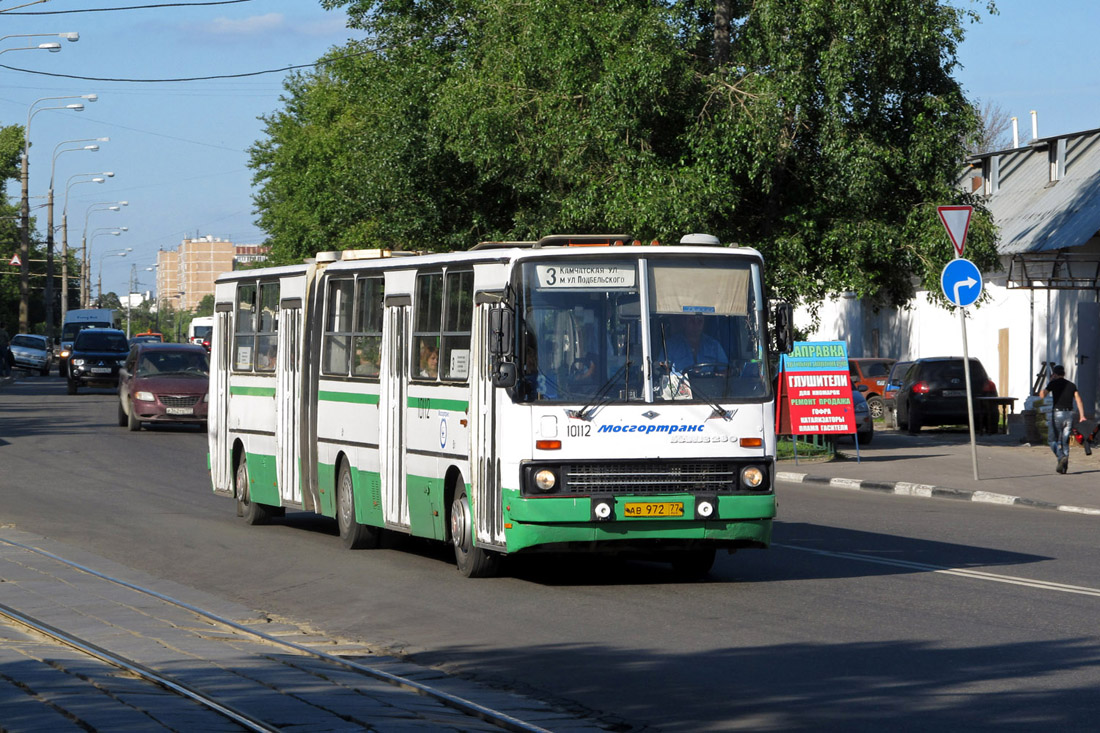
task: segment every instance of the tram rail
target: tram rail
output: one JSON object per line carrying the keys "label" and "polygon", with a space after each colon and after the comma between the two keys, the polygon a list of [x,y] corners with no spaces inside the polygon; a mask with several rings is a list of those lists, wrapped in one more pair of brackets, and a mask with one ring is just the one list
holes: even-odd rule
{"label": "tram rail", "polygon": [[[0,543],[43,557],[106,582],[152,598],[170,607],[182,610],[240,634],[260,639],[266,644],[317,660],[428,698],[452,710],[500,729],[520,733],[549,733],[547,729],[504,712],[406,677],[351,660],[264,632],[155,590],[107,574],[34,546],[0,536]],[[5,604],[0,604],[0,614],[11,623],[33,630],[86,655],[126,671],[160,687],[192,700],[249,730],[258,731],[277,731],[281,728],[254,714],[222,701],[216,692],[205,691],[135,660],[110,650]],[[324,675],[316,674],[316,680],[325,680]]]}

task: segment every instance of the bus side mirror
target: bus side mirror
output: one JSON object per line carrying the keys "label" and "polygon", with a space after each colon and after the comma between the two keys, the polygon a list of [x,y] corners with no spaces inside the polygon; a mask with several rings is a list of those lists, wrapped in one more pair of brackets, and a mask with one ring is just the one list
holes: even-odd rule
{"label": "bus side mirror", "polygon": [[788,353],[793,346],[793,307],[787,302],[778,302],[771,305],[771,311],[773,318],[772,331],[774,343],[774,351],[778,353]]}
{"label": "bus side mirror", "polygon": [[509,388],[516,386],[518,371],[513,359],[514,351],[514,334],[513,311],[506,307],[496,307],[489,310],[488,349],[491,359],[491,380],[494,387]]}
{"label": "bus side mirror", "polygon": [[515,362],[502,361],[498,359],[494,359],[491,376],[491,380],[494,387],[509,388],[514,387],[517,381],[517,370]]}
{"label": "bus side mirror", "polygon": [[489,316],[488,352],[493,358],[507,359],[513,356],[514,348],[513,315],[510,309],[503,307],[490,309]]}

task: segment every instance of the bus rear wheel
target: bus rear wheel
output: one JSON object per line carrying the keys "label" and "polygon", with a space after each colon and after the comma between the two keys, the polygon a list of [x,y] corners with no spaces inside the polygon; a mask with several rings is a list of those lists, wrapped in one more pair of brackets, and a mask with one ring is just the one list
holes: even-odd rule
{"label": "bus rear wheel", "polygon": [[243,454],[238,461],[235,477],[237,501],[237,515],[243,517],[246,524],[253,525],[259,525],[268,524],[275,514],[273,507],[255,502],[250,501],[249,479],[246,461]]}
{"label": "bus rear wheel", "polygon": [[352,476],[349,464],[345,459],[341,464],[337,485],[337,518],[340,537],[345,548],[350,549],[374,548],[379,545],[381,537],[381,530],[375,527],[358,523],[355,517],[354,497]]}
{"label": "bus rear wheel", "polygon": [[499,555],[474,546],[473,539],[473,521],[465,488],[461,488],[455,492],[455,497],[452,503],[450,521],[451,539],[455,554],[457,568],[464,576],[472,578],[481,577],[490,577],[496,574],[499,566]]}

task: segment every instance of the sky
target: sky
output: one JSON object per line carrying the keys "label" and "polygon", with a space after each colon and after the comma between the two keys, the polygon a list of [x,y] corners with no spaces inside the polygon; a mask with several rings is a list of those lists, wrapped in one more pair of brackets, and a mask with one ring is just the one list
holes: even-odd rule
{"label": "sky", "polygon": [[[45,233],[45,196],[54,167],[55,225],[60,225],[67,192],[68,245],[78,247],[87,223],[93,290],[101,269],[104,292],[127,293],[133,264],[137,292],[155,288],[155,272],[145,270],[155,262],[158,249],[176,249],[185,238],[208,235],[242,244],[262,243],[265,234],[255,225],[247,148],[263,137],[262,116],[278,111],[287,71],[229,80],[151,83],[79,80],[37,75],[14,69],[109,79],[160,79],[238,74],[312,63],[332,47],[363,35],[347,29],[345,13],[324,11],[316,0],[256,0],[216,5],[207,0],[54,0],[14,10],[30,0],[0,0],[0,35],[79,32],[77,43],[50,37],[8,38],[0,42],[0,125],[26,125],[31,110],[29,164],[31,207]],[[76,150],[53,155],[60,142],[109,136],[97,151]],[[66,11],[160,4],[181,6],[83,13]],[[62,51],[10,50],[53,41],[62,43]],[[98,94],[94,103],[78,99],[36,101],[45,97]],[[78,174],[114,172],[104,183],[77,183],[91,178]],[[105,202],[128,201],[118,212],[100,208]],[[84,101],[84,111],[47,109]],[[18,181],[8,185],[9,200],[19,198]],[[64,150],[97,143],[85,142],[60,146]],[[108,253],[131,247],[125,258]]]}
{"label": "sky", "polygon": [[[30,126],[30,194],[45,197],[54,163],[55,217],[58,225],[67,194],[69,244],[78,246],[87,222],[93,281],[102,273],[103,290],[126,293],[133,264],[139,291],[152,289],[157,249],[176,249],[184,238],[206,235],[244,244],[262,243],[265,235],[255,224],[247,149],[264,135],[260,117],[278,111],[286,71],[231,80],[149,83],[80,80],[38,75],[14,69],[108,79],[159,79],[239,74],[311,63],[332,47],[362,35],[346,28],[343,11],[324,11],[316,0],[247,0],[218,5],[204,0],[53,0],[15,9],[29,0],[0,0],[0,35],[77,32],[81,39],[74,43],[55,38],[8,38],[0,42],[0,125],[26,124],[28,111],[82,100],[34,101],[46,97],[96,93],[99,99],[80,112],[46,109],[34,113]],[[988,15],[985,0],[951,0],[955,5],[980,11],[982,22],[966,24],[957,77],[970,99],[992,104],[1019,118],[1021,144],[1031,138],[1031,110],[1036,110],[1040,137],[1100,127],[1100,3],[1088,0],[997,0],[998,15]],[[53,156],[56,146],[63,141],[110,136],[98,152],[76,151]],[[61,52],[11,50],[52,40],[62,43]],[[114,172],[103,184],[69,182],[89,178],[76,174]],[[159,4],[178,6],[92,12],[73,11]],[[107,202],[129,201],[118,213],[98,208]],[[33,209],[45,230],[45,211]],[[32,207],[44,204],[45,198],[32,198]],[[128,230],[118,236],[108,234],[123,226]],[[131,247],[125,258],[113,253]],[[9,184],[8,197],[19,193]]]}
{"label": "sky", "polygon": [[1007,114],[1018,118],[1020,145],[1030,140],[1032,131],[1031,111],[1035,109],[1039,137],[1047,137],[1100,128],[1100,39],[1096,36],[1100,25],[1100,4],[1094,0],[996,0],[998,15],[985,13],[986,0],[971,3],[955,0],[954,5],[981,11],[981,23],[965,25],[966,38],[958,50],[961,68],[955,73],[969,99],[997,105]]}

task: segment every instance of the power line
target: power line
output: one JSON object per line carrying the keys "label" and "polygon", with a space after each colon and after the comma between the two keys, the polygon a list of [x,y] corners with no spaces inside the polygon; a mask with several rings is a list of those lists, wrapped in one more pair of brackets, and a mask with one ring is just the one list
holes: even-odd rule
{"label": "power line", "polygon": [[181,2],[134,6],[127,6],[108,8],[94,8],[50,11],[36,11],[14,12],[0,9],[0,14],[26,16],[36,16],[121,11],[152,9],[175,7],[189,7],[216,6],[250,2],[254,0],[213,0],[205,2]]}
{"label": "power line", "polygon": [[[0,68],[12,71],[54,78],[60,78],[85,81],[129,83],[158,83],[203,81],[244,78],[268,74],[283,73],[300,69],[311,68],[347,58],[353,58],[373,53],[375,49],[370,49],[359,52],[343,55],[311,63],[294,65],[278,68],[232,74],[192,77],[148,79],[101,77],[94,77],[64,74],[27,69],[0,64]],[[241,0],[231,0],[235,2]]]}

